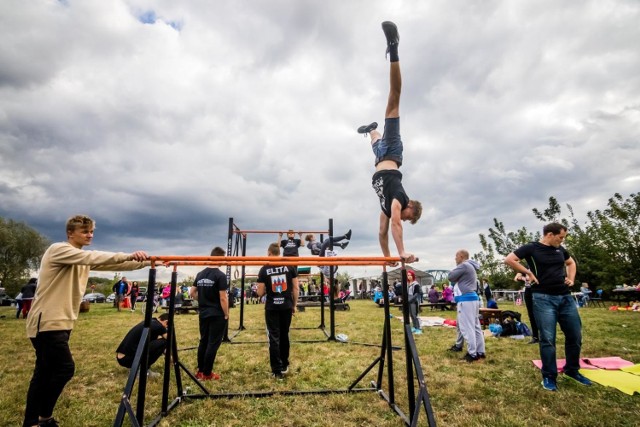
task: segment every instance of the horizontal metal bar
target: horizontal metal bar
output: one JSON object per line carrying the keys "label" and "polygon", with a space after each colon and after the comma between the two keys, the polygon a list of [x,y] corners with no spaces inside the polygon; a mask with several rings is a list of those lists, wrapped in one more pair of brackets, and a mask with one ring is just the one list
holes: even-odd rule
{"label": "horizontal metal bar", "polygon": [[311,390],[295,390],[273,391],[254,391],[235,393],[199,394],[188,394],[183,397],[185,398],[200,399],[218,399],[225,398],[229,399],[238,397],[242,398],[257,397],[255,398],[266,397],[277,395],[302,395],[325,394],[345,394],[355,392],[377,392],[376,388],[355,388],[353,389],[333,389]]}
{"label": "horizontal metal bar", "polygon": [[316,231],[300,231],[278,230],[246,230],[236,229],[233,233],[240,234],[287,234],[291,232],[295,234],[328,234],[328,230]]}
{"label": "horizontal metal bar", "polygon": [[313,262],[319,260],[329,261],[329,260],[342,262],[347,261],[354,261],[397,262],[403,261],[400,257],[374,257],[355,256],[347,257],[343,256],[331,257],[305,256],[293,257],[259,256],[196,256],[174,255],[150,256],[151,261],[171,262],[172,261],[198,261],[217,262],[222,263],[236,261],[285,262],[295,260],[302,263],[307,262]]}

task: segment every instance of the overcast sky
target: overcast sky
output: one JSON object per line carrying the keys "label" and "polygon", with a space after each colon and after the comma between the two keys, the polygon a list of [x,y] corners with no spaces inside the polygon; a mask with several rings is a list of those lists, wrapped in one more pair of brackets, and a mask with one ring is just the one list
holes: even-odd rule
{"label": "overcast sky", "polygon": [[[368,140],[356,133],[357,126],[384,119],[389,67],[380,22],[390,19],[398,24],[403,87],[400,111],[405,160],[402,169],[407,195],[424,203],[423,218],[415,225],[405,224],[405,247],[420,258],[418,269],[452,269],[457,248],[480,251],[478,233],[486,233],[496,216],[511,230],[524,226],[533,231],[542,228],[530,209],[546,207],[549,195],[572,205],[578,217],[603,207],[616,191],[625,196],[640,189],[640,2],[635,0],[435,1],[355,1],[63,0],[5,0],[0,3],[0,216],[27,223],[54,241],[65,240],[64,221],[73,214],[84,212],[98,221],[92,249],[122,251],[145,250],[154,255],[207,255],[214,245],[226,246],[229,217],[244,230],[326,230],[331,217],[337,234],[353,229],[353,240],[343,255],[378,256],[379,203],[370,183],[374,167]],[[275,235],[248,235],[247,255],[263,255]],[[378,274],[379,268],[342,268],[356,276]],[[146,278],[140,271],[129,277]]]}

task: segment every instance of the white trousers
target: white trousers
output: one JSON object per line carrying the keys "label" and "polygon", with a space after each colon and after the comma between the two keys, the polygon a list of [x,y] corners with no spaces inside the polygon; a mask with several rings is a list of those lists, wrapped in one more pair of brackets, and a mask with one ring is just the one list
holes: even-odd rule
{"label": "white trousers", "polygon": [[478,353],[485,353],[485,343],[478,315],[479,315],[479,301],[464,301],[457,303],[457,324],[462,335],[467,343],[467,352],[472,356],[477,356]]}

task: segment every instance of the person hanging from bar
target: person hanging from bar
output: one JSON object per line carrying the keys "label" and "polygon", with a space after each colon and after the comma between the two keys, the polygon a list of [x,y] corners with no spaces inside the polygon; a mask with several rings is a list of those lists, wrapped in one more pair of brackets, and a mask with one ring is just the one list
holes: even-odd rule
{"label": "person hanging from bar", "polygon": [[[348,232],[343,235],[337,236],[331,236],[321,243],[317,242],[313,234],[306,234],[305,239],[308,247],[313,255],[317,255],[320,257],[332,257],[337,256],[336,252],[329,249],[331,245],[336,245],[343,249],[347,247],[350,241],[352,230],[348,230]],[[336,266],[319,266],[324,278],[323,295],[324,298],[328,298],[328,292],[324,293],[325,288],[329,288],[329,281],[332,270],[335,277],[338,267]],[[336,299],[337,295],[333,297]]]}
{"label": "person hanging from bar", "polygon": [[405,262],[410,263],[415,261],[415,256],[405,250],[403,239],[403,230],[402,221],[410,221],[413,225],[420,219],[422,212],[422,204],[418,201],[409,199],[402,185],[402,174],[399,170],[403,160],[403,145],[400,135],[399,105],[402,83],[398,52],[399,37],[396,25],[386,20],[381,25],[387,41],[387,52],[390,56],[390,87],[385,116],[384,135],[376,130],[378,125],[376,122],[359,127],[357,131],[361,134],[369,135],[375,158],[376,171],[372,178],[372,185],[379,198],[381,208],[379,230],[379,240],[382,251],[385,257],[391,257],[388,239],[389,227],[399,255]]}
{"label": "person hanging from bar", "polygon": [[307,234],[305,237],[305,241],[307,241],[307,248],[311,251],[312,255],[323,257],[326,250],[332,245],[336,245],[343,249],[347,247],[350,242],[352,231],[350,230],[343,235],[337,236],[331,236],[322,242],[318,242],[313,234]]}

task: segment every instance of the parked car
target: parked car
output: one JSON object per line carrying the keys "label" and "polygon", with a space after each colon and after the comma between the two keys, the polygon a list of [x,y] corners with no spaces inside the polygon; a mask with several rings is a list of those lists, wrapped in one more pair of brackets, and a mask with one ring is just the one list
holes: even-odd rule
{"label": "parked car", "polygon": [[147,287],[141,286],[140,288],[139,286],[139,291],[138,295],[136,299],[137,302],[141,302],[146,300]]}
{"label": "parked car", "polygon": [[14,304],[15,304],[15,299],[11,298],[6,292],[5,288],[1,287],[0,288],[0,306],[10,306]]}
{"label": "parked car", "polygon": [[114,303],[115,301],[115,293],[111,293],[106,299],[106,302],[109,303]]}
{"label": "parked car", "polygon": [[88,293],[90,294],[86,294],[83,298],[83,301],[87,301],[91,303],[103,303],[107,300],[106,299],[105,295],[101,293]]}

